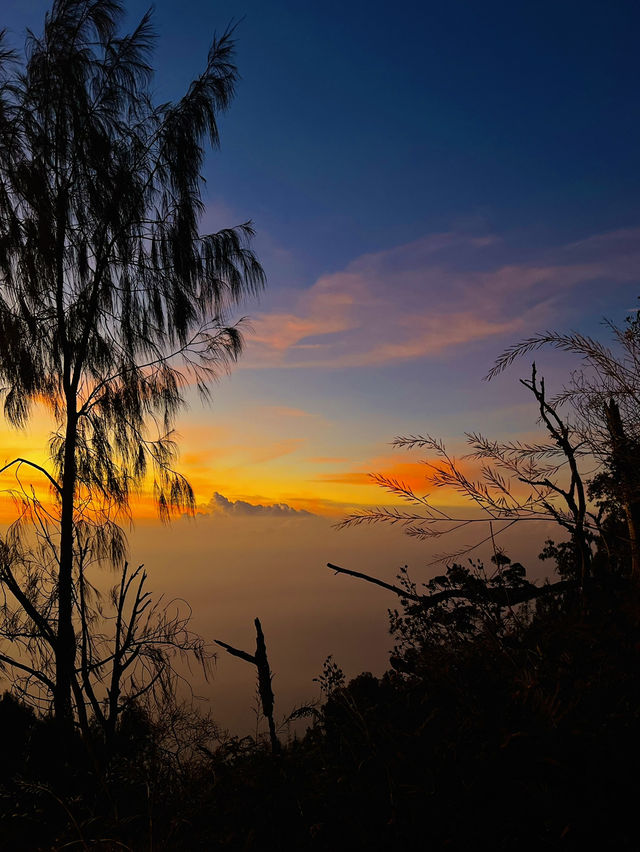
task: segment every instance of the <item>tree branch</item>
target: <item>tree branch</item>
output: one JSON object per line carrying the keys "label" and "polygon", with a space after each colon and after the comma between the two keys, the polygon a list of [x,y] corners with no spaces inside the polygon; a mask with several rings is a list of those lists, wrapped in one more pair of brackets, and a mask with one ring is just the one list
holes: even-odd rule
{"label": "tree branch", "polygon": [[35,463],[29,460],[19,457],[4,465],[0,470],[0,474],[1,474],[13,465],[18,464],[19,467],[23,464],[30,466],[44,474],[60,495],[62,492],[62,488],[46,469]]}
{"label": "tree branch", "polygon": [[[418,603],[425,609],[430,609],[445,601],[456,598],[471,599],[477,596],[477,592],[473,593],[462,588],[446,590],[429,595],[420,595],[412,593],[398,586],[392,585],[366,574],[342,568],[328,562],[326,566],[337,573],[348,575],[382,587],[392,592],[402,599],[412,600]],[[486,596],[488,601],[499,605],[507,606],[525,602],[543,596],[559,593],[577,588],[575,581],[560,581],[539,587],[529,584],[519,589],[486,589]]]}

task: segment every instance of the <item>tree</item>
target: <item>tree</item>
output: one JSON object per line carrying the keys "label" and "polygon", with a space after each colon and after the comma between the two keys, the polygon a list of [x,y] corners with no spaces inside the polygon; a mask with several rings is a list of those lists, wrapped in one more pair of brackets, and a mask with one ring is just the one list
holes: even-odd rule
{"label": "tree", "polygon": [[539,419],[547,433],[546,439],[531,444],[518,441],[496,442],[478,433],[467,433],[467,442],[472,450],[464,459],[481,462],[479,478],[472,478],[463,463],[450,454],[441,440],[428,436],[397,437],[393,443],[397,448],[426,449],[434,454],[435,460],[425,459],[427,486],[452,489],[466,497],[476,513],[454,514],[433,504],[429,495],[419,495],[406,483],[381,475],[371,476],[376,483],[414,506],[407,510],[389,507],[357,512],[346,518],[339,526],[350,526],[364,523],[383,522],[401,525],[407,534],[423,539],[436,539],[468,527],[479,526],[489,529],[482,539],[443,557],[459,557],[487,542],[492,542],[496,554],[495,537],[518,522],[553,520],[570,534],[575,560],[574,577],[583,584],[591,573],[593,537],[599,530],[599,519],[589,505],[579,461],[585,453],[580,436],[559,414],[557,406],[547,400],[544,379],[538,379],[534,364],[531,379],[520,381],[533,395],[538,405]]}
{"label": "tree", "polygon": [[[613,348],[580,333],[543,332],[507,349],[498,359],[486,378],[492,379],[520,357],[547,346],[578,355],[582,364],[559,394],[550,399],[533,363],[531,380],[520,380],[538,402],[539,422],[548,434],[541,442],[493,441],[476,432],[465,433],[472,451],[465,458],[481,462],[480,477],[473,479],[464,465],[449,454],[442,440],[429,436],[396,437],[395,447],[428,449],[436,458],[423,460],[428,472],[425,484],[438,488],[452,488],[467,498],[476,512],[455,514],[434,505],[428,495],[419,495],[403,481],[373,473],[373,481],[411,505],[411,509],[384,507],[352,513],[337,526],[341,527],[380,522],[401,526],[407,534],[423,539],[436,539],[468,527],[489,525],[488,535],[451,553],[442,554],[435,562],[459,557],[490,541],[493,545],[499,586],[501,582],[500,560],[505,556],[495,545],[495,537],[518,522],[553,520],[570,535],[569,542],[546,542],[540,558],[553,558],[564,580],[539,588],[525,581],[507,592],[482,578],[484,602],[501,607],[567,591],[573,584],[583,586],[596,576],[630,575],[635,584],[640,578],[640,479],[637,474],[640,457],[640,312],[621,329],[607,322],[614,339]],[[330,569],[385,587],[424,613],[459,600],[472,601],[478,590],[460,574],[460,565],[453,565],[455,581],[448,574],[441,589],[436,581],[427,585],[429,594],[419,594],[404,582],[399,586],[328,563]],[[591,477],[589,481],[584,477],[585,463]]]}
{"label": "tree", "polygon": [[[45,402],[54,418],[49,469],[19,457],[3,468],[29,466],[45,478],[52,492],[53,508],[44,508],[33,492],[23,492],[23,515],[42,530],[53,561],[48,613],[26,610],[33,628],[54,657],[53,705],[56,717],[69,724],[73,716],[71,691],[79,651],[72,613],[78,602],[80,550],[88,546],[96,557],[122,561],[125,542],[116,522],[129,514],[129,495],[151,471],[160,514],[166,518],[173,509],[193,507],[193,494],[186,480],[174,470],[176,451],[171,432],[187,383],[195,383],[206,397],[210,380],[236,360],[242,348],[241,330],[228,322],[228,311],[263,285],[264,273],[249,246],[251,223],[204,236],[197,231],[203,206],[201,170],[206,142],[218,145],[217,115],[231,103],[236,79],[231,32],[213,40],[205,68],[177,103],[154,104],[150,92],[152,31],[148,13],[130,35],[118,33],[124,5],[118,0],[55,0],[40,37],[28,32],[23,64],[1,41],[0,78],[0,372],[6,418],[17,427],[27,424],[35,402]],[[26,607],[25,593],[17,579],[21,560],[29,562],[28,547],[17,534],[11,547],[14,584],[3,577],[4,589]]]}
{"label": "tree", "polygon": [[608,493],[622,504],[627,530],[627,541],[631,558],[631,572],[635,582],[640,582],[640,479],[637,472],[640,459],[640,310],[634,317],[628,316],[625,327],[621,328],[610,322],[605,323],[613,338],[611,347],[582,333],[566,333],[547,331],[530,337],[507,349],[498,359],[487,377],[493,378],[522,356],[543,348],[551,348],[569,353],[579,358],[580,367],[571,374],[570,380],[553,402],[555,407],[569,404],[574,415],[574,429],[580,440],[600,466],[600,474],[608,474]]}

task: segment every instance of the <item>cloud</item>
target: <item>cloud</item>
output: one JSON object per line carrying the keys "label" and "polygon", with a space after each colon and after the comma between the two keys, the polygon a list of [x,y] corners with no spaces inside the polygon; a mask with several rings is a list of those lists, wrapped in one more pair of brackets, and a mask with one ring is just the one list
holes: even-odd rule
{"label": "cloud", "polygon": [[267,505],[255,504],[242,500],[230,500],[216,491],[209,502],[198,509],[198,514],[208,515],[220,513],[237,517],[246,517],[267,516],[275,518],[302,517],[314,517],[313,513],[302,509],[298,510],[284,503],[279,503]]}
{"label": "cloud", "polygon": [[406,484],[418,494],[424,494],[427,490],[427,477],[428,471],[421,462],[425,459],[425,453],[421,451],[414,451],[409,454],[397,451],[389,454],[372,457],[355,469],[354,468],[317,475],[313,481],[347,485],[365,485],[370,486],[370,504],[387,502],[386,492],[375,482],[372,475],[380,475],[389,479],[398,480]]}
{"label": "cloud", "polygon": [[297,451],[305,442],[305,438],[292,438],[268,443],[264,446],[244,447],[244,456],[247,461],[254,464],[265,463],[291,454]]}
{"label": "cloud", "polygon": [[[407,508],[407,499],[384,485],[376,479],[380,477],[392,483],[398,483],[409,488],[418,497],[428,497],[432,506],[453,507],[474,511],[474,503],[457,488],[437,486],[432,482],[433,468],[447,469],[446,463],[438,456],[423,450],[412,450],[407,459],[405,451],[371,458],[358,470],[352,469],[318,475],[313,481],[348,486],[369,486],[369,497],[360,501],[359,506],[401,505]],[[486,466],[484,461],[468,457],[469,449],[467,442],[453,441],[447,449],[458,470],[462,471],[469,481],[482,482]],[[510,492],[517,495],[528,493],[528,487],[522,485],[520,481],[505,475]],[[540,434],[532,433],[531,437],[539,440]]]}
{"label": "cloud", "polygon": [[524,257],[522,251],[494,236],[471,236],[454,232],[432,235],[411,243],[357,258],[343,270],[322,277],[306,290],[282,289],[270,295],[273,309],[256,315],[243,367],[368,367],[415,359],[439,357],[447,351],[498,338],[512,339],[559,319],[562,305],[576,313],[589,299],[576,294],[599,282],[607,282],[607,287],[640,281],[640,228],[620,230]]}

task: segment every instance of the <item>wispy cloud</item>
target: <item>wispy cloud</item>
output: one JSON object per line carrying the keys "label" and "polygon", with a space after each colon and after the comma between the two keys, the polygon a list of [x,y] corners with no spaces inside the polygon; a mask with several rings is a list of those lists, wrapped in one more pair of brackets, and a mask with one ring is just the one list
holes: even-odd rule
{"label": "wispy cloud", "polygon": [[[440,458],[421,451],[413,451],[410,458],[403,458],[401,453],[379,456],[366,462],[366,468],[358,470],[351,469],[318,475],[314,481],[330,483],[339,486],[370,486],[368,497],[360,505],[407,505],[406,498],[385,487],[378,478],[406,487],[419,497],[427,496],[432,505],[444,507],[463,507],[470,510],[474,508],[474,502],[457,488],[450,486],[443,487],[434,485],[432,479],[434,468],[447,470],[447,464]],[[463,472],[469,481],[482,482],[486,466],[483,461],[467,457],[469,446],[455,441],[458,452],[449,447],[457,469]],[[512,494],[524,494],[528,490],[520,481],[504,476]]]}
{"label": "wispy cloud", "polygon": [[321,474],[316,477],[314,481],[321,482],[325,482],[329,483],[354,485],[371,484],[371,478],[369,474],[361,471],[347,471],[338,473]]}
{"label": "wispy cloud", "polygon": [[372,474],[384,476],[389,479],[399,481],[409,486],[416,494],[423,495],[427,492],[427,477],[428,471],[420,461],[425,457],[418,453],[413,453],[410,458],[405,458],[400,452],[371,458],[357,469],[351,468],[316,475],[313,481],[348,486],[353,485],[358,486],[365,485],[369,487],[369,504],[399,502],[390,498],[386,492],[372,479]]}
{"label": "wispy cloud", "polygon": [[304,438],[290,438],[266,443],[264,447],[258,446],[244,448],[244,457],[247,462],[255,464],[267,462],[287,456],[295,452],[306,443]]}
{"label": "wispy cloud", "polygon": [[560,305],[579,290],[601,280],[612,286],[640,281],[640,228],[612,232],[522,258],[517,250],[495,236],[472,236],[454,233],[436,234],[400,247],[358,258],[341,271],[322,277],[306,290],[277,291],[273,296],[274,309],[256,315],[244,367],[366,367],[406,360],[439,356],[449,349],[500,337],[514,337],[558,320]]}

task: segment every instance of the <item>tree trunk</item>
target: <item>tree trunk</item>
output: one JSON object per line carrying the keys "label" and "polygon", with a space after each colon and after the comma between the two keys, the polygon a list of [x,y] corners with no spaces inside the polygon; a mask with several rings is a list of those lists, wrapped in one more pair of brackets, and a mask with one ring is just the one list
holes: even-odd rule
{"label": "tree trunk", "polygon": [[55,716],[64,726],[71,726],[73,722],[71,694],[76,652],[76,640],[73,624],[73,559],[75,491],[77,474],[76,465],[77,421],[75,405],[68,405],[62,477],[60,542],[60,558],[58,582],[58,620],[56,658],[56,679],[54,699],[54,708]]}
{"label": "tree trunk", "polygon": [[580,573],[579,578],[580,584],[583,588],[591,575],[592,555],[591,549],[587,539],[584,524],[581,518],[575,528],[573,535],[574,546],[577,552],[579,560],[579,566]]}
{"label": "tree trunk", "polygon": [[272,751],[275,755],[281,752],[281,745],[277,737],[273,715],[274,705],[274,696],[271,683],[272,676],[267,656],[266,644],[260,621],[257,617],[254,621],[256,632],[256,647],[255,662],[258,672],[258,685],[264,714],[268,722]]}

